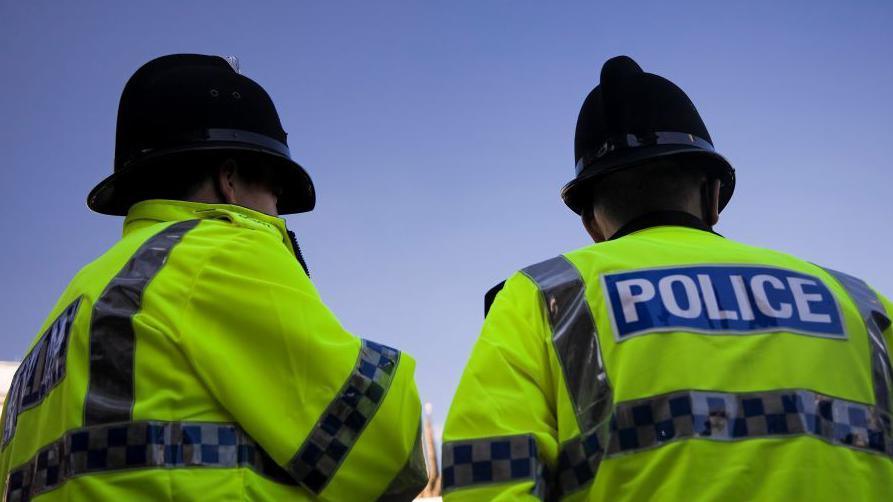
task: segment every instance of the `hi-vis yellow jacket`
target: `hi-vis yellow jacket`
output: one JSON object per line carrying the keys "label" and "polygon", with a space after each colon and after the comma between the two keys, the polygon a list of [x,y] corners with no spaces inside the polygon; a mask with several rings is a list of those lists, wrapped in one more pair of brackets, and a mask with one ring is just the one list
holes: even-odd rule
{"label": "hi-vis yellow jacket", "polygon": [[839,501],[893,499],[893,438],[891,428],[890,320],[893,306],[858,279],[779,253],[747,246],[701,230],[679,226],[653,226],[528,267],[511,277],[492,305],[459,386],[445,426],[443,457],[444,500],[603,500],[607,501],[768,500]]}
{"label": "hi-vis yellow jacket", "polygon": [[409,500],[425,485],[426,473],[419,440],[420,404],[413,378],[414,360],[397,350],[349,335],[325,306],[297,261],[283,221],[241,207],[155,200],[135,204],[125,220],[123,240],[78,273],[62,295],[15,376],[3,413],[0,473],[5,481],[5,500],[215,500]]}

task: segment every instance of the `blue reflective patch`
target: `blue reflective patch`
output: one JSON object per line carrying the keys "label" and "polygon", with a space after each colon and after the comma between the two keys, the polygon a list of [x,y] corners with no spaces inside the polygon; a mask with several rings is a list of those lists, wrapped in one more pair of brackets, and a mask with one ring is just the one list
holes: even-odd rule
{"label": "blue reflective patch", "polygon": [[2,428],[2,445],[4,446],[11,440],[15,433],[18,415],[28,409],[40,405],[49,393],[64,379],[66,372],[67,350],[71,331],[75,321],[81,297],[78,297],[59,315],[35,343],[31,350],[21,363],[12,380],[6,400],[6,409],[5,418]]}
{"label": "blue reflective patch", "polygon": [[705,266],[640,270],[604,275],[603,285],[617,340],[621,341],[632,336],[652,332],[681,331],[701,333],[752,334],[781,331],[832,338],[846,338],[839,306],[829,288],[816,277],[793,271],[776,268],[749,266]]}

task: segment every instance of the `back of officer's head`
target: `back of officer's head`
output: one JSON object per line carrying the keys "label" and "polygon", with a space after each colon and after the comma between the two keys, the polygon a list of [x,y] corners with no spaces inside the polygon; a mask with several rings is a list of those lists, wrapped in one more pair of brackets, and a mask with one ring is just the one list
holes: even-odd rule
{"label": "back of officer's head", "polygon": [[587,96],[578,116],[574,148],[576,177],[562,189],[562,197],[570,209],[583,216],[587,229],[597,242],[609,237],[620,227],[641,215],[654,212],[677,211],[688,213],[704,222],[708,228],[717,222],[719,211],[727,204],[734,190],[734,169],[715,149],[706,127],[693,103],[682,89],[664,77],[644,72],[638,64],[626,55],[609,59],[603,66],[599,83]]}
{"label": "back of officer's head", "polygon": [[246,163],[224,155],[181,155],[183,156],[161,159],[147,167],[147,171],[151,171],[153,176],[145,176],[134,179],[125,189],[133,195],[134,200],[163,199],[188,201],[192,199],[202,186],[213,181],[214,177],[218,170],[227,165],[235,166],[245,176],[252,176],[252,171]]}
{"label": "back of officer's head", "polygon": [[703,219],[701,198],[702,188],[706,180],[706,173],[701,169],[685,165],[682,160],[658,159],[633,168],[621,170],[606,176],[592,189],[590,206],[586,212],[591,216],[608,221],[615,226],[619,227],[644,214],[661,211],[682,211]]}
{"label": "back of officer's head", "polygon": [[[258,182],[275,179],[275,183],[265,183],[276,198],[274,210],[280,215],[311,211],[315,204],[315,192],[308,173],[291,158],[286,135],[271,98],[259,84],[240,74],[234,60],[198,54],[172,54],[153,59],[136,70],[125,86],[119,104],[113,174],[100,182],[88,195],[88,207],[102,214],[126,215],[132,205],[145,199],[169,199],[190,200],[222,171],[227,173],[226,181],[235,181],[240,192],[247,190],[260,193]],[[228,196],[226,203],[235,204]]]}

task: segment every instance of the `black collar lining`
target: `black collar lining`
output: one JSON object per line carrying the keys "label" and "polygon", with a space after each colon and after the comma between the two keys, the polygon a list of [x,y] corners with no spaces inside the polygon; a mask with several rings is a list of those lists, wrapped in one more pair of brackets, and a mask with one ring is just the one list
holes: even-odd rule
{"label": "black collar lining", "polygon": [[708,232],[719,235],[715,232],[699,218],[689,213],[682,211],[658,211],[646,213],[634,218],[625,224],[612,235],[608,240],[615,240],[635,232],[648,228],[659,226],[680,226]]}

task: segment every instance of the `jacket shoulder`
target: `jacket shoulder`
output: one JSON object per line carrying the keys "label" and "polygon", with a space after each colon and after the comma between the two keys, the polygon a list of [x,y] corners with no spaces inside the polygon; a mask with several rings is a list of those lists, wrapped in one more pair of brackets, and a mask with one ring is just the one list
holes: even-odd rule
{"label": "jacket shoulder", "polygon": [[503,280],[491,288],[485,293],[484,298],[484,317],[486,317],[498,293],[504,288],[506,282],[507,281]]}
{"label": "jacket shoulder", "polygon": [[530,280],[541,290],[553,289],[560,286],[583,281],[582,275],[577,262],[579,258],[575,257],[577,250],[569,253],[561,254],[540,262],[522,268],[519,272]]}
{"label": "jacket shoulder", "polygon": [[567,283],[581,280],[579,272],[566,256],[562,254],[522,268],[507,279],[500,282],[489,289],[484,295],[484,318],[488,315],[492,306],[502,291],[508,289],[510,294],[514,294],[519,289],[532,289],[540,292]]}

